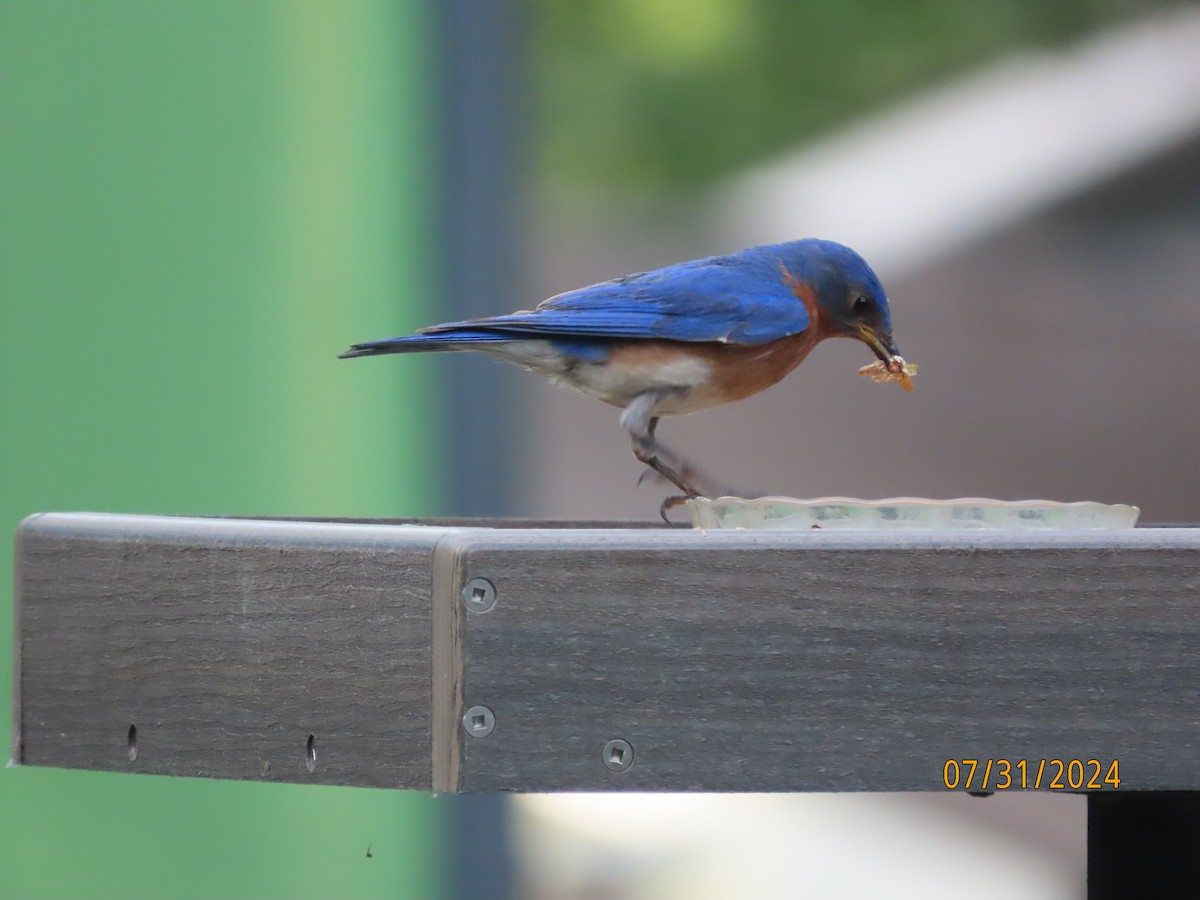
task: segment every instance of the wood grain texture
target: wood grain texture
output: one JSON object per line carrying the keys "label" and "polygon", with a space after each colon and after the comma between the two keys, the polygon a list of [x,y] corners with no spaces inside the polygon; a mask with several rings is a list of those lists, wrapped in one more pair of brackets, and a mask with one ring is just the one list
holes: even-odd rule
{"label": "wood grain texture", "polygon": [[[25,521],[19,537],[20,684],[18,761],[25,764],[163,774],[429,789],[430,779],[430,554],[443,529],[51,514]],[[137,759],[129,759],[129,726],[137,727]],[[309,734],[317,754],[311,773],[306,757]]]}
{"label": "wood grain texture", "polygon": [[434,586],[434,601],[432,617],[433,664],[432,705],[432,748],[431,771],[433,790],[439,793],[458,792],[461,780],[462,744],[465,738],[462,721],[466,708],[463,702],[463,644],[461,638],[466,610],[462,595],[463,587],[466,583],[464,549],[470,545],[470,537],[461,535],[456,539],[445,539],[435,548],[433,562]]}
{"label": "wood grain texture", "polygon": [[[555,546],[514,533],[473,538],[462,547],[462,578],[487,577],[497,586],[494,610],[461,616],[462,706],[484,704],[496,713],[496,731],[485,739],[460,738],[459,790],[879,791],[940,790],[946,759],[1119,759],[1123,790],[1200,788],[1200,709],[1194,699],[1200,672],[1200,539],[1195,531],[1148,530],[1122,534],[1021,537],[991,534],[829,535],[561,534]],[[634,746],[634,766],[621,773],[602,765],[601,748],[616,737]]]}

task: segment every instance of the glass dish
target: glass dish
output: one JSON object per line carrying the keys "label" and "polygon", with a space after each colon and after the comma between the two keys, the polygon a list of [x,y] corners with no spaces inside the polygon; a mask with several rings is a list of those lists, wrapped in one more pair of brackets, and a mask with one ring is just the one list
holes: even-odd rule
{"label": "glass dish", "polygon": [[1041,500],[1005,501],[982,498],[964,498],[944,500],[905,497],[874,500],[834,497],[805,500],[783,497],[742,498],[722,497],[713,499],[695,498],[686,502],[695,529],[761,529],[784,530],[824,529],[839,530],[961,529],[1046,530],[1069,531],[1133,528],[1141,510],[1128,505],[1108,505],[1090,501],[1064,502]]}

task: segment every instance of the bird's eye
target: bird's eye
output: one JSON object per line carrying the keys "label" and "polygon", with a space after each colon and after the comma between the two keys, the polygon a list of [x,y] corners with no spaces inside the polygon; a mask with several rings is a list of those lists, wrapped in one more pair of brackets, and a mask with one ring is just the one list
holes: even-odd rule
{"label": "bird's eye", "polygon": [[853,312],[857,314],[863,314],[870,310],[872,305],[870,299],[862,295],[858,295],[853,302],[852,307]]}

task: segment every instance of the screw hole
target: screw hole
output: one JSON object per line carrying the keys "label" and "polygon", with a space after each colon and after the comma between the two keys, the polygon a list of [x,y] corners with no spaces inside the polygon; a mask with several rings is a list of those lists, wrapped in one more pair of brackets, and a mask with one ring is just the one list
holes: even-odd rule
{"label": "screw hole", "polygon": [[315,772],[317,756],[315,746],[315,736],[309,733],[306,743],[305,763],[308,772]]}
{"label": "screw hole", "polygon": [[634,764],[634,749],[628,741],[621,739],[612,739],[604,745],[602,753],[602,760],[605,767],[614,772],[625,772]]}
{"label": "screw hole", "polygon": [[138,755],[137,728],[135,724],[130,724],[127,735],[128,759],[132,762],[136,760]]}

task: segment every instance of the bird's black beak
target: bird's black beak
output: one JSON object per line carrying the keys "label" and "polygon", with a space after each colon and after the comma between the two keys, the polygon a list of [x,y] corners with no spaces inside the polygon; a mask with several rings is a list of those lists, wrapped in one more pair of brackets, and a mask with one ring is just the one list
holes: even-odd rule
{"label": "bird's black beak", "polygon": [[894,361],[899,358],[902,365],[902,359],[890,334],[881,337],[872,329],[864,325],[858,325],[858,338],[865,342],[890,371],[893,367]]}

